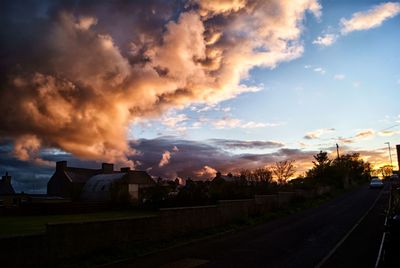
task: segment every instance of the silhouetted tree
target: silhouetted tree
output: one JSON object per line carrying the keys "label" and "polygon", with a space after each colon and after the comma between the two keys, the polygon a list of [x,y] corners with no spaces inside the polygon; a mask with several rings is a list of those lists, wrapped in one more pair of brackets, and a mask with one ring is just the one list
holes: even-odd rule
{"label": "silhouetted tree", "polygon": [[316,168],[321,169],[323,169],[329,166],[331,166],[330,165],[332,161],[328,158],[327,153],[327,152],[320,151],[321,152],[313,156],[316,161],[312,161],[312,162]]}
{"label": "silhouetted tree", "polygon": [[331,165],[332,161],[328,158],[328,153],[326,152],[320,151],[318,154],[313,156],[315,160],[316,161],[312,161],[314,167],[310,169],[307,173],[308,177],[320,180],[330,175],[328,174],[327,174],[330,170]]}
{"label": "silhouetted tree", "polygon": [[252,174],[253,177],[256,182],[262,182],[271,183],[272,181],[272,173],[270,169],[266,167],[262,167],[264,168],[258,168],[253,171]]}
{"label": "silhouetted tree", "polygon": [[327,153],[320,151],[321,152],[313,157],[317,161],[313,161],[314,167],[307,172],[307,177],[314,181],[318,185],[328,185],[340,188],[346,187],[355,183],[363,182],[367,180],[370,176],[371,167],[369,163],[362,160],[357,153],[351,154],[346,154],[332,161],[327,157]]}
{"label": "silhouetted tree", "polygon": [[390,165],[385,165],[383,166],[378,169],[380,174],[382,174],[383,178],[391,176],[393,173],[393,167]]}
{"label": "silhouetted tree", "polygon": [[282,161],[276,162],[272,169],[273,174],[275,175],[279,184],[285,184],[291,176],[293,176],[295,172],[295,168],[293,164],[294,162],[294,160],[284,160],[286,161]]}

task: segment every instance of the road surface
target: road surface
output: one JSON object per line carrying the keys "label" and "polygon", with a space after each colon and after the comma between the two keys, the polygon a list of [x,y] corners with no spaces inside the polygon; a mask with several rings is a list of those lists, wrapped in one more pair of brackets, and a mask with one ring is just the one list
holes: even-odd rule
{"label": "road surface", "polygon": [[356,190],[349,192],[330,201],[317,208],[309,209],[299,213],[258,225],[254,227],[225,236],[206,240],[197,243],[175,248],[139,258],[129,260],[111,265],[108,267],[162,267],[166,268],[213,267],[349,267],[374,267],[379,248],[386,208],[389,194],[387,185],[384,190],[373,190],[364,186]]}

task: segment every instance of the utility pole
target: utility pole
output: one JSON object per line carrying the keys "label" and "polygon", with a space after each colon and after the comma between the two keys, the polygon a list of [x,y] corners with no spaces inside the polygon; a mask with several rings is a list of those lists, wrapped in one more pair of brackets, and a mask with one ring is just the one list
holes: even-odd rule
{"label": "utility pole", "polygon": [[337,159],[341,158],[340,157],[339,152],[339,146],[336,142],[337,155]]}
{"label": "utility pole", "polygon": [[393,166],[391,153],[390,142],[388,142],[384,143],[388,145],[389,155],[390,159],[391,167],[393,170]]}

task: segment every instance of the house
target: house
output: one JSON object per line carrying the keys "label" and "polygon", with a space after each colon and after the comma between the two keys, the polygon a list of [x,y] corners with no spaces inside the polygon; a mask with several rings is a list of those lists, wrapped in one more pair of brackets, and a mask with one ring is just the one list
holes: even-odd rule
{"label": "house", "polygon": [[112,167],[108,164],[102,163],[102,169],[92,169],[72,167],[67,167],[67,161],[57,161],[56,164],[56,170],[50,179],[47,185],[47,194],[50,196],[57,196],[65,198],[69,198],[73,200],[78,200],[83,187],[88,180],[93,176],[101,173],[105,173],[111,171]]}
{"label": "house", "polygon": [[14,195],[15,193],[15,192],[11,184],[11,176],[9,176],[7,172],[6,173],[2,178],[0,181],[0,195]]}
{"label": "house", "polygon": [[147,172],[132,170],[129,168],[122,168],[118,171],[114,171],[114,164],[103,163],[101,169],[90,169],[84,168],[68,167],[66,161],[59,161],[56,165],[56,171],[50,179],[48,183],[47,190],[48,195],[54,196],[58,196],[75,200],[94,202],[123,201],[134,201],[140,200],[140,191],[145,188],[154,186],[155,182]]}
{"label": "house", "polygon": [[242,180],[243,179],[239,176],[235,176],[231,173],[229,173],[226,175],[222,175],[221,172],[217,172],[215,178],[212,179],[213,182],[237,182]]}

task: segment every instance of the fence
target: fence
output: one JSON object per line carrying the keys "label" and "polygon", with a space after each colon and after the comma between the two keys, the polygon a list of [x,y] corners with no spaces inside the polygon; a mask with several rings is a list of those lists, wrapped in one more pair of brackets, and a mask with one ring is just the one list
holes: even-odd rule
{"label": "fence", "polygon": [[0,238],[0,251],[2,262],[6,267],[41,266],[53,263],[60,259],[87,254],[100,250],[105,250],[113,246],[121,246],[131,243],[147,241],[157,241],[183,235],[192,232],[225,225],[231,223],[236,220],[266,213],[272,210],[285,207],[297,198],[309,198],[315,195],[304,191],[302,192],[281,192],[275,195],[257,195],[253,199],[239,200],[223,200],[212,206],[187,207],[160,209],[160,215],[150,217],[114,220],[105,220],[89,222],[79,222],[47,224],[45,234]]}

